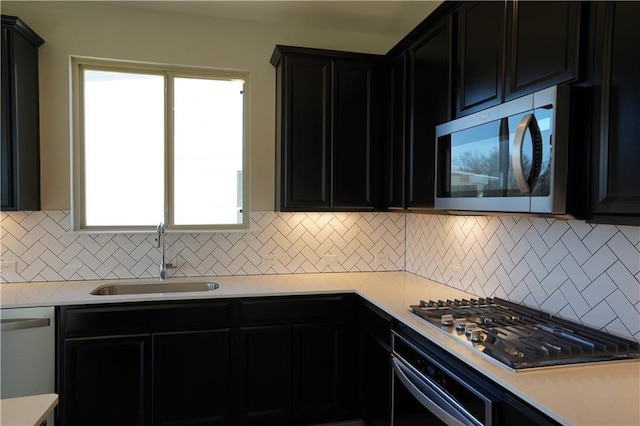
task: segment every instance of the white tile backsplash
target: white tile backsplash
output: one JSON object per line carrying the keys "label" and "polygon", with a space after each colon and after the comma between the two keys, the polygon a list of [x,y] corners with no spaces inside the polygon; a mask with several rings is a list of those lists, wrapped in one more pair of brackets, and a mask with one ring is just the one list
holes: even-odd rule
{"label": "white tile backsplash", "polygon": [[[174,276],[200,276],[365,271],[395,271],[404,269],[405,253],[405,216],[400,214],[370,213],[295,213],[253,212],[251,231],[246,233],[167,234],[167,260],[176,263],[178,268],[170,272]],[[70,216],[67,211],[39,211],[35,212],[1,212],[0,223],[3,261],[16,260],[18,264],[16,273],[6,273],[1,276],[1,282],[64,281],[93,279],[142,278],[158,275],[159,253],[154,241],[155,234],[99,234],[93,235],[68,233]],[[334,255],[336,262],[327,263],[323,260],[323,255]]]}
{"label": "white tile backsplash", "polygon": [[[582,221],[567,221],[532,217],[424,215],[412,213],[302,213],[253,212],[251,232],[244,233],[167,234],[167,259],[179,265],[171,274],[178,277],[196,276],[404,270],[481,296],[496,296],[537,307],[553,314],[640,341],[640,227],[587,224]],[[0,282],[7,283],[155,277],[157,273],[159,253],[152,234],[104,234],[90,235],[69,233],[69,211],[43,211],[37,212],[0,212],[1,260],[18,260],[17,272],[2,274]],[[323,255],[332,255],[336,262],[325,259]]]}
{"label": "white tile backsplash", "polygon": [[[495,296],[530,305],[575,321],[640,341],[640,285],[638,269],[640,265],[640,227],[586,224],[582,221],[567,221],[542,218],[512,217],[422,215],[410,213],[407,217],[407,252],[406,271],[482,296]],[[452,276],[448,268],[451,262],[462,264],[464,272],[461,277]]]}

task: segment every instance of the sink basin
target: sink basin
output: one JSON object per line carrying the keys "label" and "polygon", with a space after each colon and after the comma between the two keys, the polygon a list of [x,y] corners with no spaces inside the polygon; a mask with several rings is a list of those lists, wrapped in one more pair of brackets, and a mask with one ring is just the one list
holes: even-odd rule
{"label": "sink basin", "polygon": [[91,292],[92,295],[124,295],[139,294],[162,293],[187,292],[193,292],[212,291],[219,288],[219,284],[215,282],[179,282],[175,283],[155,283],[139,284],[133,283],[111,284],[106,284],[98,287]]}

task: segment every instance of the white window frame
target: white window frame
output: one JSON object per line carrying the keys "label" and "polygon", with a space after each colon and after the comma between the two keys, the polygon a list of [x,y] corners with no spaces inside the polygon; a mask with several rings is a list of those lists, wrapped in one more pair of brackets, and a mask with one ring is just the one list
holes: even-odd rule
{"label": "white window frame", "polygon": [[[250,74],[246,71],[223,70],[199,67],[193,67],[71,56],[70,61],[71,137],[71,232],[86,233],[146,233],[155,231],[157,226],[87,226],[85,215],[84,142],[83,102],[84,98],[82,77],[84,69],[109,70],[131,72],[141,72],[165,76],[165,133],[164,148],[165,165],[164,176],[164,222],[167,232],[219,232],[248,231],[250,227]],[[173,96],[172,81],[171,77],[198,77],[235,80],[244,80],[244,133],[243,148],[242,223],[236,224],[204,225],[174,225],[173,214],[173,120],[172,114]]]}

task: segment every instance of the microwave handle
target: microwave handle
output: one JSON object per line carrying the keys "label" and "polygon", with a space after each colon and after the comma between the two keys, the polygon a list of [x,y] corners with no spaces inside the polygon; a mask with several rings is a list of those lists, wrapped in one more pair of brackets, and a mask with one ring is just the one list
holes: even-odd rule
{"label": "microwave handle", "polygon": [[[439,394],[430,384],[423,381],[417,376],[412,373],[408,368],[403,366],[402,362],[393,356],[392,357],[393,369],[397,377],[411,394],[427,409],[441,420],[451,426],[465,426],[466,422],[461,421],[458,416],[466,417],[460,413],[456,413],[457,409],[455,408]],[[423,383],[423,387],[421,390],[413,381]]]}
{"label": "microwave handle", "polygon": [[[535,185],[540,174],[542,162],[542,137],[536,120],[534,114],[527,114],[521,120],[516,130],[511,157],[515,180],[522,194],[530,194]],[[522,164],[522,155],[525,135],[528,129],[531,133],[533,144],[533,154],[531,171],[528,177],[525,176]]]}

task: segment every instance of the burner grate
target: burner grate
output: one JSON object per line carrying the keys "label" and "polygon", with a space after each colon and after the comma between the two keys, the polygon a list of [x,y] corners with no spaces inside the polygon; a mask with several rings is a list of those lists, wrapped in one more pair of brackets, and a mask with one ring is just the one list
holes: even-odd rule
{"label": "burner grate", "polygon": [[410,307],[413,313],[445,332],[471,345],[485,354],[515,369],[620,359],[629,359],[640,358],[640,345],[636,342],[615,336],[547,314],[547,313],[497,298],[480,298],[467,300],[423,301]]}

